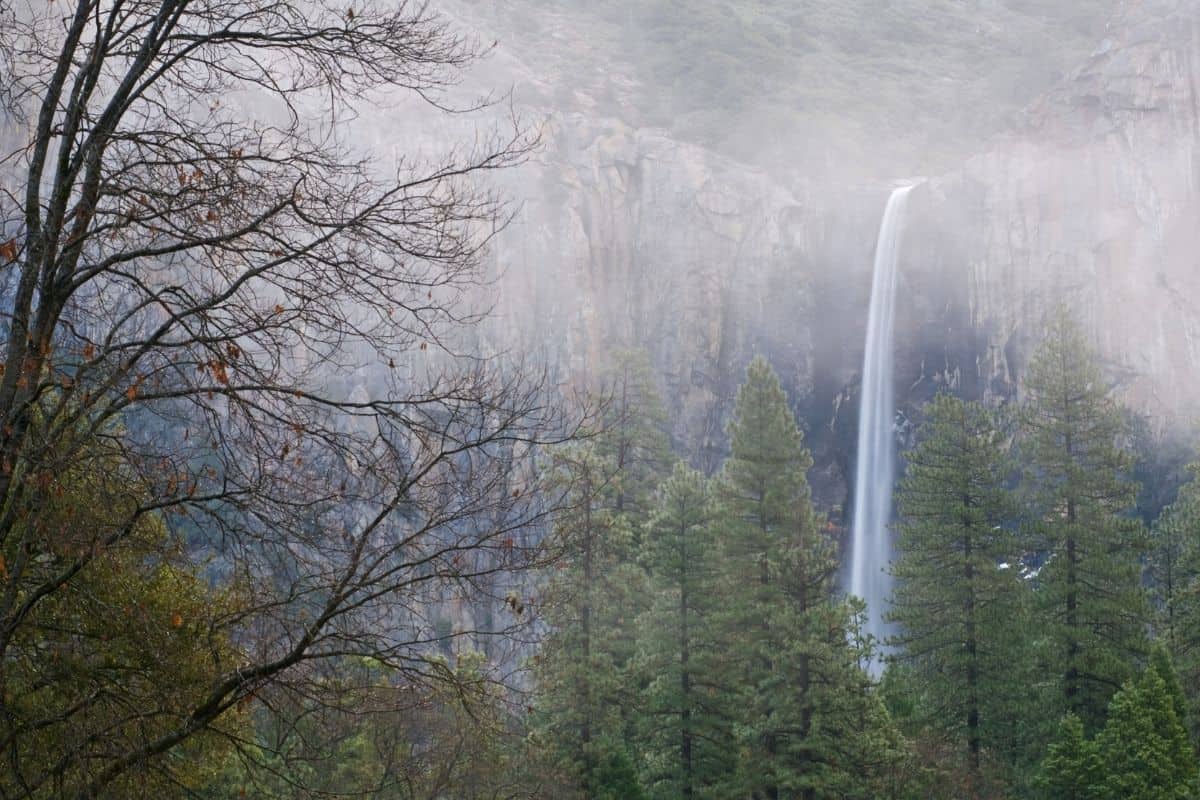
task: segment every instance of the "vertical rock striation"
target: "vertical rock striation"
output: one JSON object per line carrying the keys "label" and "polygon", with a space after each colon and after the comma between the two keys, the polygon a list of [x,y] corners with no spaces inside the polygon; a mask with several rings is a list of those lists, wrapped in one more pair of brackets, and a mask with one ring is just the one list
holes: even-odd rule
{"label": "vertical rock striation", "polygon": [[1026,358],[1048,307],[1060,301],[1069,303],[1085,324],[1128,404],[1166,421],[1195,414],[1200,393],[1200,140],[1200,1],[1136,3],[1110,25],[1110,34],[1083,67],[1027,113],[1023,125],[955,172],[934,181],[923,211],[927,229],[935,220],[962,228],[932,233],[944,252],[958,254],[946,263],[942,278],[965,285],[971,322],[986,341],[977,368],[987,392],[995,394],[1017,390]]}

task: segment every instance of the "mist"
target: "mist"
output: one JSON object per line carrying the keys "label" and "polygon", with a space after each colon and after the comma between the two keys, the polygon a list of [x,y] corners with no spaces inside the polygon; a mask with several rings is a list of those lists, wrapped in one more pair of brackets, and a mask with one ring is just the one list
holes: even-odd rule
{"label": "mist", "polygon": [[373,0],[364,4],[308,0],[0,2],[0,662],[0,794],[16,797],[266,797],[689,799],[1191,797],[1200,791],[1200,439],[1200,0],[695,0]]}

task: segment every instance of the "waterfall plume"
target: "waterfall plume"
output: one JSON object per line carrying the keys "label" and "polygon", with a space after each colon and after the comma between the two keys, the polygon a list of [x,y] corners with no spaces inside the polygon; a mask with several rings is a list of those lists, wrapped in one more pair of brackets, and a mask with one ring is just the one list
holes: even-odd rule
{"label": "waterfall plume", "polygon": [[[911,186],[895,189],[888,199],[878,234],[863,363],[850,555],[850,592],[867,602],[866,632],[882,640],[889,630],[884,618],[892,579],[887,571],[892,552],[888,529],[891,513],[895,466],[893,362],[893,322],[895,303],[897,265],[906,205]],[[872,668],[877,672],[881,664],[877,660]]]}

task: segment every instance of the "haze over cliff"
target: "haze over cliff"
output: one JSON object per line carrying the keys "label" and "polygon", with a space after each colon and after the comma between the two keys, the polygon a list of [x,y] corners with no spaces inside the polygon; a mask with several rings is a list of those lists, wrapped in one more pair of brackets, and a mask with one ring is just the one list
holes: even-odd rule
{"label": "haze over cliff", "polygon": [[[769,71],[729,109],[712,100],[727,128],[713,136],[699,103],[688,104],[702,76],[665,74],[603,5],[586,12],[568,2],[526,17],[520,3],[473,6],[461,17],[480,30],[502,30],[488,75],[511,80],[518,108],[544,122],[542,151],[506,183],[521,211],[495,245],[502,269],[499,339],[539,352],[565,375],[583,376],[614,346],[640,343],[651,352],[673,412],[674,435],[699,464],[713,469],[724,449],[723,428],[741,372],[754,353],[767,353],[781,373],[819,455],[814,482],[826,508],[842,505],[847,491],[874,237],[887,194],[896,181],[919,181],[900,269],[897,369],[901,429],[920,403],[945,385],[992,401],[1018,394],[1025,359],[1046,312],[1060,301],[1077,309],[1129,404],[1166,424],[1189,419],[1200,391],[1200,279],[1195,268],[1198,168],[1196,156],[1200,2],[1028,6],[982,3],[970,17],[989,46],[949,46],[961,32],[921,24],[942,13],[916,4],[888,3],[880,13],[913,34],[895,51],[883,27],[856,25],[857,46],[832,35],[810,51],[792,41],[786,78]],[[768,30],[776,15],[748,4],[734,15],[752,30]],[[747,107],[780,101],[791,125],[767,125]],[[702,19],[686,17],[658,22],[673,31],[708,30]],[[841,17],[814,6],[806,20],[835,29]],[[709,31],[716,50],[746,46],[734,32],[730,44]],[[864,64],[890,65],[903,59],[910,67],[873,74]],[[670,97],[652,110],[645,97]],[[840,14],[873,16],[866,6]],[[737,70],[722,81],[750,80]],[[838,83],[851,75],[861,90]]]}

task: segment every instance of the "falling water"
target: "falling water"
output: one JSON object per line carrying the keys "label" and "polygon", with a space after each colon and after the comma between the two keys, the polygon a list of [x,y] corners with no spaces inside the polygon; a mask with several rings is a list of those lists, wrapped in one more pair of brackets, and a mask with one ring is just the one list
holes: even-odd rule
{"label": "falling water", "polygon": [[857,452],[857,465],[850,560],[850,592],[867,602],[866,632],[882,640],[888,630],[884,620],[892,581],[887,571],[892,552],[887,531],[891,512],[895,463],[893,365],[893,321],[895,302],[897,264],[907,197],[912,187],[908,186],[894,190],[888,200],[878,234],[863,365]]}

